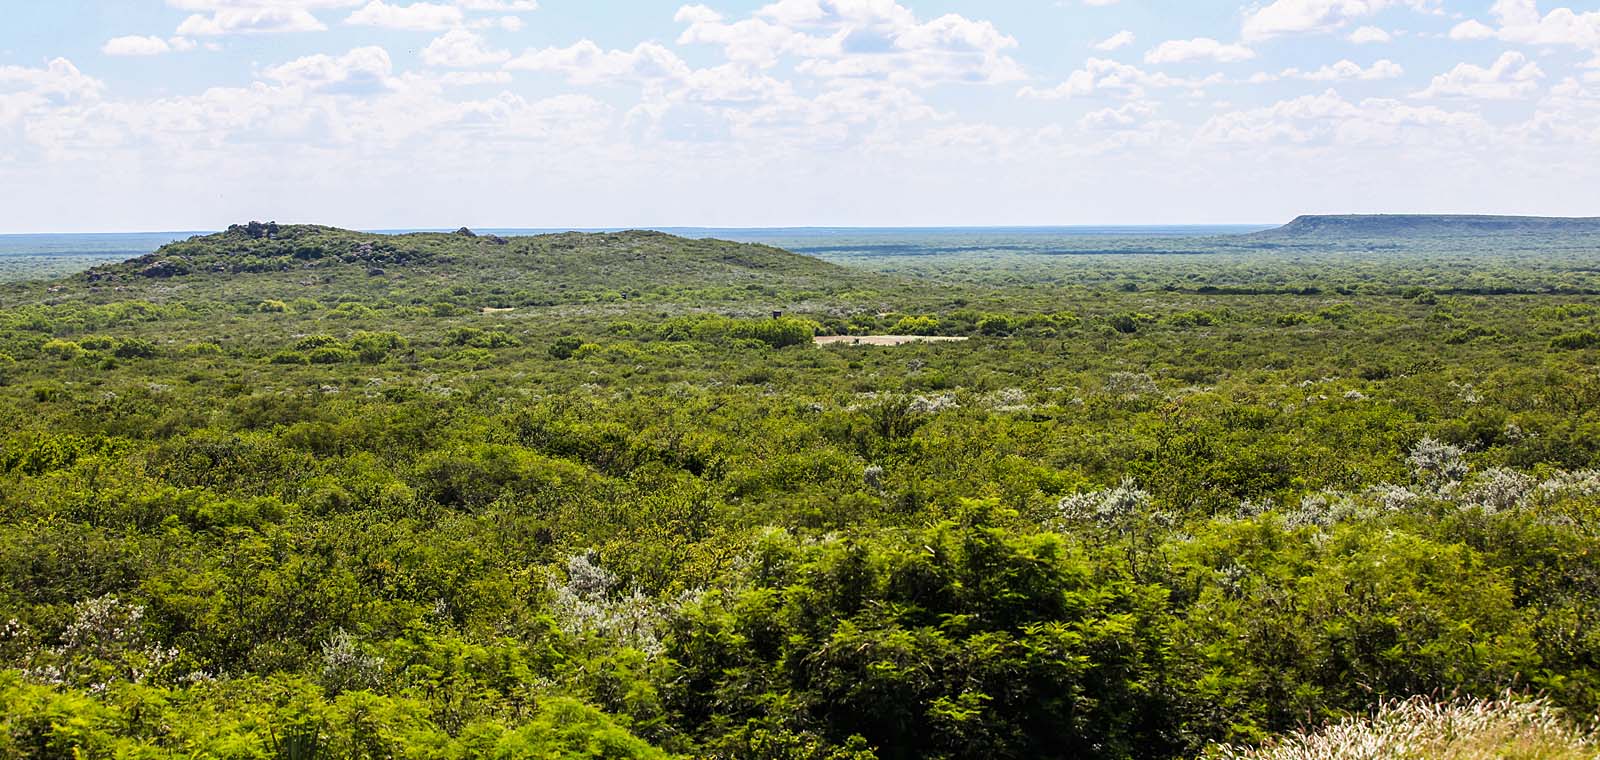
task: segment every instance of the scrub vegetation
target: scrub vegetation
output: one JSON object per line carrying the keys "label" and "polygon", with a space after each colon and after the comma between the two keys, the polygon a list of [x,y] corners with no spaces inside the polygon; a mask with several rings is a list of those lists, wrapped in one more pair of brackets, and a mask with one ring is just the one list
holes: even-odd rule
{"label": "scrub vegetation", "polygon": [[[0,757],[388,758],[393,757],[1024,758],[1331,757],[1327,736],[1363,735],[1432,757],[1500,757],[1498,747],[1553,747],[1524,757],[1592,757],[1593,740],[1573,719],[1600,711],[1600,313],[1590,239],[1518,231],[1492,237],[1154,239],[1082,242],[1086,251],[847,253],[821,260],[773,248],[639,232],[504,238],[471,233],[388,236],[255,222],[58,279],[0,287]],[[827,335],[966,337],[967,341],[817,345]]]}

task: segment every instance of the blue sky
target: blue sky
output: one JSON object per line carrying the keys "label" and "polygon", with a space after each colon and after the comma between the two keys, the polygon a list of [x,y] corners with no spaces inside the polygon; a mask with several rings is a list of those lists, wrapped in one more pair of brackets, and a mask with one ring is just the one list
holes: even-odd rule
{"label": "blue sky", "polygon": [[517,227],[1078,224],[1275,222],[1306,212],[1465,212],[1600,216],[1600,3],[1529,0],[710,0],[693,3],[593,0],[6,0],[0,63],[0,232],[214,228],[254,217],[368,228],[471,225]]}

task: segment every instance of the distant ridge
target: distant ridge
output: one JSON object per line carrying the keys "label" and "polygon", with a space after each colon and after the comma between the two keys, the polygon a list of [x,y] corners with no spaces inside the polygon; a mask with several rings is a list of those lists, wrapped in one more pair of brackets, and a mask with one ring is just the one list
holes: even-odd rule
{"label": "distant ridge", "polygon": [[1345,237],[1360,238],[1426,236],[1466,236],[1506,234],[1600,234],[1600,217],[1577,218],[1479,215],[1303,215],[1281,227],[1255,234],[1268,237]]}

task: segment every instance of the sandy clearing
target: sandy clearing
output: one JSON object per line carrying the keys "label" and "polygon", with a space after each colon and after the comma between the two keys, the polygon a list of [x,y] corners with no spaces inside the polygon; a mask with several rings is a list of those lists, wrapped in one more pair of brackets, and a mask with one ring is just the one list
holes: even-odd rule
{"label": "sandy clearing", "polygon": [[915,343],[962,342],[970,339],[966,337],[931,336],[871,335],[873,336],[819,336],[813,339],[817,345],[833,345],[894,346]]}

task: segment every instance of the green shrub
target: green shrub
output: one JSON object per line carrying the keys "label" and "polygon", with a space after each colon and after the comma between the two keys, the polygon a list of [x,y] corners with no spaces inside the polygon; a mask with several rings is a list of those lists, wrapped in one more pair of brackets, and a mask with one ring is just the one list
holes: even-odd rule
{"label": "green shrub", "polygon": [[896,335],[935,335],[939,328],[939,321],[931,316],[909,316],[903,317],[891,328],[889,332]]}
{"label": "green shrub", "polygon": [[999,336],[1011,335],[1017,328],[1016,321],[1006,315],[990,314],[980,318],[976,324],[978,331],[984,335]]}
{"label": "green shrub", "polygon": [[310,363],[308,357],[303,353],[296,351],[281,351],[272,355],[269,359],[269,363],[277,365],[304,365]]}
{"label": "green shrub", "polygon": [[306,356],[310,364],[324,365],[354,362],[361,359],[361,355],[354,351],[336,346],[324,346],[310,351]]}
{"label": "green shrub", "polygon": [[405,349],[409,344],[405,338],[394,332],[363,332],[353,334],[349,341],[349,346],[363,363],[379,363],[385,360],[392,352]]}
{"label": "green shrub", "polygon": [[304,336],[296,341],[293,348],[298,351],[307,351],[318,348],[329,347],[337,347],[341,345],[340,341],[332,335],[324,334],[314,334]]}
{"label": "green shrub", "polygon": [[797,345],[809,344],[815,336],[817,325],[812,321],[788,317],[769,320],[739,320],[734,322],[728,332],[732,338],[749,338],[761,341],[775,348],[780,348]]}
{"label": "green shrub", "polygon": [[57,339],[53,339],[44,343],[41,347],[41,351],[47,356],[63,360],[75,359],[88,353],[80,344],[72,341]]}
{"label": "green shrub", "polygon": [[1600,334],[1590,331],[1564,334],[1552,339],[1551,344],[1553,348],[1564,350],[1579,350],[1600,347]]}
{"label": "green shrub", "polygon": [[339,304],[325,316],[331,319],[366,319],[376,317],[378,312],[371,307],[361,303],[351,302],[345,302]]}
{"label": "green shrub", "polygon": [[478,328],[470,327],[458,327],[449,331],[446,336],[447,345],[468,346],[477,348],[492,349],[519,346],[520,342],[517,338],[501,330],[486,331]]}
{"label": "green shrub", "polygon": [[571,358],[584,343],[581,339],[571,336],[565,336],[557,339],[553,342],[548,351],[549,355],[555,359],[562,360]]}
{"label": "green shrub", "polygon": [[143,359],[153,358],[159,354],[156,345],[148,341],[136,338],[128,338],[121,341],[113,350],[113,355],[118,358],[125,359],[132,359],[136,358]]}
{"label": "green shrub", "polygon": [[1315,319],[1312,315],[1301,313],[1285,313],[1277,316],[1274,321],[1277,326],[1284,327],[1290,327],[1303,325],[1311,322]]}

